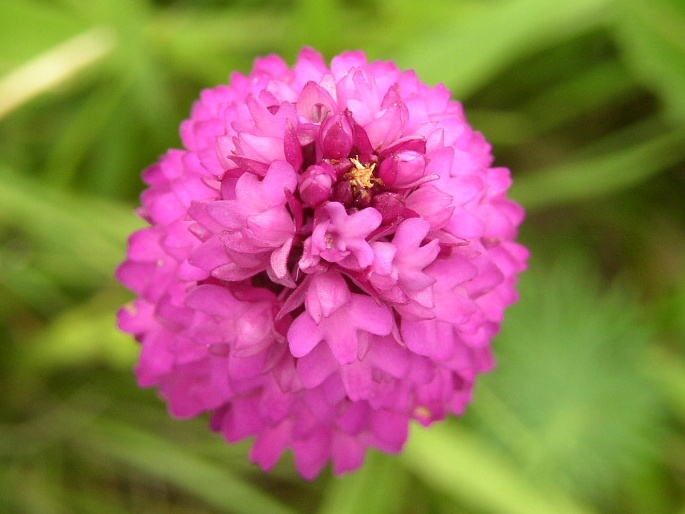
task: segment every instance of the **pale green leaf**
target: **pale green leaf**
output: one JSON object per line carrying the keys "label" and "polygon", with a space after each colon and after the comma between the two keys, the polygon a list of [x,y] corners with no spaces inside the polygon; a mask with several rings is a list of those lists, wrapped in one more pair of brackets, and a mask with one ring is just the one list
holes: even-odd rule
{"label": "pale green leaf", "polygon": [[503,0],[484,3],[471,14],[463,16],[463,10],[455,10],[455,14],[442,20],[441,24],[431,28],[430,32],[419,40],[409,40],[397,52],[397,59],[401,65],[416,69],[421,78],[430,83],[442,82],[448,85],[457,98],[461,99],[472,94],[496,74],[512,64],[517,59],[535,50],[594,28],[605,19],[605,10],[609,0],[578,0],[571,2],[562,2],[555,0]]}
{"label": "pale green leaf", "polygon": [[0,75],[18,66],[39,54],[59,44],[80,32],[89,27],[71,13],[59,8],[52,2],[43,2],[35,0],[3,0],[0,4]]}

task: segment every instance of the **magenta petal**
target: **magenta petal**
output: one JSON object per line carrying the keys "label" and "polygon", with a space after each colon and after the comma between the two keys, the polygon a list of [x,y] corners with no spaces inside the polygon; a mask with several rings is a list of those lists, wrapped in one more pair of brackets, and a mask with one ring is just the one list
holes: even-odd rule
{"label": "magenta petal", "polygon": [[346,402],[339,414],[339,416],[336,421],[339,428],[349,435],[358,435],[367,428],[367,426],[371,409],[368,402]]}
{"label": "magenta petal", "polygon": [[419,355],[423,355],[438,360],[445,360],[451,356],[454,351],[450,344],[454,337],[454,330],[450,323],[432,320],[424,320],[416,321],[404,320],[401,327],[401,333],[404,341],[409,349]]}
{"label": "magenta petal", "polygon": [[318,345],[306,355],[300,358],[297,363],[297,371],[304,385],[309,388],[313,388],[320,385],[339,368],[339,364],[326,345]]}
{"label": "magenta petal", "polygon": [[284,205],[287,201],[285,191],[295,192],[297,185],[297,175],[291,165],[285,161],[279,160],[271,164],[261,184],[261,191],[265,207],[272,207]]}
{"label": "magenta petal", "polygon": [[257,162],[270,162],[285,158],[282,140],[274,137],[262,136],[247,133],[243,133],[235,140],[235,144],[240,153]]}
{"label": "magenta petal", "polygon": [[367,124],[364,127],[370,143],[373,148],[382,148],[388,143],[395,140],[401,134],[401,129],[406,122],[407,116],[406,106],[403,104],[398,104],[390,107],[378,118]]}
{"label": "magenta petal", "polygon": [[235,309],[238,303],[227,289],[214,285],[204,284],[196,287],[190,291],[186,297],[185,304],[189,307],[207,314],[216,316],[220,316]]}
{"label": "magenta petal", "polygon": [[135,369],[135,373],[139,384],[143,387],[152,387],[160,384],[160,380],[168,375],[173,366],[174,360],[174,355],[164,344],[163,340],[155,338],[147,338],[143,347],[138,364]]}
{"label": "magenta petal", "polygon": [[227,262],[228,258],[224,246],[218,238],[212,238],[199,246],[189,255],[188,262],[195,267],[211,271],[217,267]]}
{"label": "magenta petal", "polygon": [[305,479],[312,479],[320,473],[329,457],[327,450],[329,446],[330,434],[326,431],[320,429],[320,432],[312,435],[310,438],[296,441],[293,445],[295,452],[295,463],[298,470]]}
{"label": "magenta petal", "polygon": [[347,219],[345,225],[345,234],[356,235],[368,234],[380,225],[382,217],[376,209],[371,208],[367,208],[350,215]]}
{"label": "magenta petal", "polygon": [[379,176],[387,185],[391,185],[399,189],[412,187],[421,182],[421,180],[426,174],[426,167],[424,155],[413,151],[403,151],[395,154],[382,162],[379,172]]}
{"label": "magenta petal", "polygon": [[390,309],[384,305],[380,305],[367,296],[355,295],[352,301],[350,312],[351,317],[357,321],[359,327],[373,334],[384,336],[390,334],[393,324],[393,318]]}
{"label": "magenta petal", "polygon": [[374,338],[369,351],[368,358],[377,368],[386,372],[396,377],[400,377],[404,376],[408,373],[411,362],[411,357],[406,348],[401,347],[400,344],[391,337]]}
{"label": "magenta petal", "polygon": [[359,362],[353,362],[346,365],[341,368],[341,374],[346,391],[350,400],[355,401],[364,400],[368,398],[372,388],[372,382],[370,370]]}
{"label": "magenta petal", "polygon": [[223,432],[227,440],[231,442],[236,442],[253,435],[260,433],[263,429],[264,425],[258,413],[258,408],[254,401],[250,399],[238,399],[233,402],[230,412],[227,412]]}
{"label": "magenta petal", "polygon": [[288,275],[288,257],[292,248],[293,238],[291,237],[279,248],[273,251],[270,258],[271,267],[277,277],[282,278]]}
{"label": "magenta petal", "polygon": [[373,197],[371,206],[382,214],[382,224],[390,225],[402,216],[408,217],[407,210],[405,207],[404,197],[397,193],[387,192],[383,192]]}
{"label": "magenta petal", "polygon": [[311,278],[311,275],[307,275],[288,297],[282,306],[276,317],[276,321],[278,321],[283,317],[299,307],[305,300]]}
{"label": "magenta petal", "polygon": [[290,430],[290,424],[284,421],[275,428],[269,428],[263,431],[259,434],[251,451],[250,456],[251,460],[267,470],[271,469],[278,461],[288,445],[291,439]]}
{"label": "magenta petal", "polygon": [[296,357],[302,357],[308,354],[322,339],[322,337],[315,322],[307,312],[304,312],[294,320],[289,329],[287,336],[291,353]]}
{"label": "magenta petal", "polygon": [[239,203],[235,201],[217,201],[207,205],[206,209],[208,214],[225,228],[236,230],[242,226],[244,219],[244,215]]}
{"label": "magenta petal", "polygon": [[392,241],[398,248],[408,249],[411,248],[413,249],[419,246],[430,230],[430,224],[425,220],[418,218],[412,218],[404,221],[399,225]]}
{"label": "magenta petal", "polygon": [[283,139],[283,151],[286,160],[295,170],[299,170],[302,165],[302,147],[299,139],[297,136],[297,131],[289,120]]}
{"label": "magenta petal", "polygon": [[374,255],[373,260],[373,271],[382,276],[389,276],[393,271],[393,261],[397,253],[397,247],[394,243],[380,242],[375,242],[371,244]]}
{"label": "magenta petal", "polygon": [[426,141],[425,137],[417,135],[410,135],[397,139],[379,151],[379,156],[382,157],[390,156],[398,152],[405,151],[413,151],[422,154],[426,154]]}
{"label": "magenta petal", "polygon": [[408,435],[408,420],[406,416],[401,414],[385,410],[381,410],[373,414],[371,419],[373,434],[382,445],[385,451],[396,453],[400,451],[406,442]]}
{"label": "magenta petal", "polygon": [[316,123],[321,123],[330,113],[334,112],[335,106],[335,102],[327,91],[314,82],[308,82],[304,87],[299,97],[297,104],[297,109],[298,113]]}
{"label": "magenta petal", "polygon": [[269,166],[264,162],[259,160],[251,159],[246,157],[230,155],[230,160],[234,162],[238,166],[242,169],[251,174],[258,176],[264,176]]}
{"label": "magenta petal", "polygon": [[151,228],[146,228],[133,233],[129,238],[129,247],[127,255],[129,259],[137,261],[156,261],[160,251],[159,247],[161,234],[158,231]]}
{"label": "magenta petal", "polygon": [[326,321],[326,341],[333,355],[340,365],[348,364],[356,361],[359,348],[359,342],[356,329],[350,326],[348,320],[341,316],[335,316]]}
{"label": "magenta petal", "polygon": [[233,262],[228,263],[214,268],[211,273],[213,277],[230,282],[236,282],[244,280],[253,276],[262,271],[262,267],[248,268],[242,267]]}
{"label": "magenta petal", "polygon": [[258,246],[269,248],[282,245],[286,241],[293,236],[295,229],[293,221],[291,217],[285,209],[279,208],[273,208],[258,214],[251,216],[246,219],[246,227],[251,237]]}
{"label": "magenta petal", "polygon": [[454,210],[450,205],[453,198],[436,187],[432,185],[423,185],[408,196],[405,204],[407,208],[416,212],[424,219],[430,222],[433,230],[439,229],[449,222]]}
{"label": "magenta petal", "polygon": [[311,279],[309,290],[305,300],[307,311],[317,324],[321,322],[322,317],[329,317],[338,309],[349,302],[351,297],[348,287],[341,275],[336,272],[331,271],[317,274]]}
{"label": "magenta petal", "polygon": [[343,474],[356,469],[363,465],[366,447],[359,441],[352,437],[340,435],[335,440],[333,448],[333,469],[336,474]]}

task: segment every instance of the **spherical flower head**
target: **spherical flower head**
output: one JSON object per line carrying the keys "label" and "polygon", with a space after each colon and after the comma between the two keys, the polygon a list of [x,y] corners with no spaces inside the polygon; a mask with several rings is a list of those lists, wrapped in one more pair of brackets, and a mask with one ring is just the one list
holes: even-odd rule
{"label": "spherical flower head", "polygon": [[468,125],[462,109],[444,86],[428,87],[411,71],[401,71],[391,62],[368,62],[362,52],[343,53],[327,65],[318,53],[305,48],[292,69],[276,55],[258,60],[250,76],[234,74],[228,84],[204,91],[181,128],[184,150],[171,150],[143,174],[149,188],[143,193],[140,214],[150,226],[131,235],[126,261],[118,269],[117,278],[137,294],[137,299],[119,312],[119,326],[139,340],[143,348],[136,371],[140,386],[158,388],[174,416],[185,418],[211,413],[211,427],[231,442],[254,436],[251,459],[269,470],[287,448],[293,451],[297,469],[311,480],[331,461],[336,474],[359,468],[369,447],[399,453],[406,441],[411,420],[427,425],[451,413],[459,415],[470,401],[476,376],[492,368],[491,340],[499,330],[505,308],[517,299],[516,278],[525,267],[528,251],[514,241],[524,210],[505,196],[511,180],[508,169],[493,167],[489,144]]}

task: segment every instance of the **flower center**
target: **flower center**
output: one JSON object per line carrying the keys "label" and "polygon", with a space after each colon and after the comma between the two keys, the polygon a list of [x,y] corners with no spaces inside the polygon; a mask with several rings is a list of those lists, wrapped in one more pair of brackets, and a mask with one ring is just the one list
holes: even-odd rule
{"label": "flower center", "polygon": [[373,173],[377,163],[373,163],[369,166],[362,164],[358,158],[349,158],[350,161],[355,167],[343,176],[348,179],[353,188],[358,192],[364,189],[371,189],[376,184],[383,185],[383,180],[373,175]]}

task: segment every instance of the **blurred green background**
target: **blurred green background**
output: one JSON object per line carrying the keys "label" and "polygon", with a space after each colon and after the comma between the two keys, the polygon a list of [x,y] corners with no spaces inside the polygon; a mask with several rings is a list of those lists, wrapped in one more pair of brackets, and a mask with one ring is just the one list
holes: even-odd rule
{"label": "blurred green background", "polygon": [[[0,437],[0,513],[315,513],[500,514],[685,513],[685,0],[234,0],[4,0],[0,1]],[[511,168],[516,181],[511,194],[529,210],[521,238],[534,254],[521,285],[521,301],[508,312],[503,331],[495,342],[499,368],[478,383],[475,401],[465,417],[416,431],[402,456],[371,454],[360,472],[339,479],[327,471],[311,484],[298,478],[288,457],[268,475],[248,463],[249,443],[229,446],[208,431],[206,418],[180,422],[170,419],[154,391],[138,389],[131,370],[139,350],[131,338],[116,331],[114,312],[131,297],[111,276],[124,255],[127,235],[143,223],[133,214],[142,186],[139,173],[169,147],[179,147],[178,126],[202,88],[225,82],[231,70],[249,71],[254,57],[276,51],[292,63],[302,45],[314,45],[328,58],[345,49],[364,49],[371,59],[393,59],[431,83],[444,82],[465,105],[470,120],[494,144],[497,164]]]}

